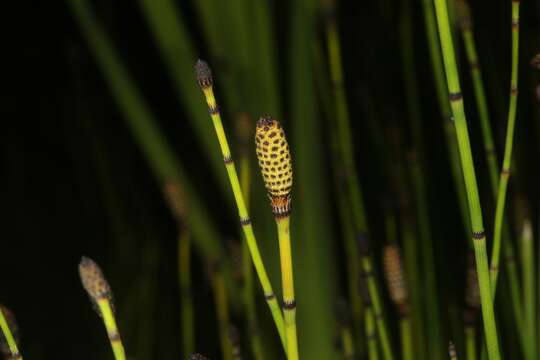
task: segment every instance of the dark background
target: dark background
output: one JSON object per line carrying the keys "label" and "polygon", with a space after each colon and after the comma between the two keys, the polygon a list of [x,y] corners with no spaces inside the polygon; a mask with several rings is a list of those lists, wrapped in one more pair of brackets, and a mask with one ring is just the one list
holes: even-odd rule
{"label": "dark background", "polygon": [[[3,11],[1,129],[3,231],[0,249],[0,301],[15,312],[21,329],[23,354],[29,359],[92,359],[107,355],[106,335],[79,282],[77,264],[83,253],[100,262],[115,292],[122,331],[130,353],[145,354],[167,359],[179,358],[176,271],[176,227],[156,181],[136,145],[69,10],[63,2],[18,1]],[[136,2],[94,1],[95,10],[155,114],[166,137],[192,176],[208,205],[219,196],[199,144],[195,143],[180,105]],[[348,96],[352,109],[364,111],[358,100],[366,90],[371,94],[376,110],[384,121],[399,121],[405,110],[399,53],[399,40],[396,20],[400,5],[382,10],[376,1],[339,2],[339,21]],[[464,242],[457,210],[433,88],[420,4],[414,8],[417,67],[424,114],[432,211],[438,240],[436,247],[443,293],[453,293],[461,280]],[[522,6],[522,36],[520,92],[516,138],[516,164],[520,172],[516,186],[527,194],[536,210],[539,154],[537,104],[532,90],[538,77],[528,63],[538,49],[538,2],[524,2]],[[474,1],[477,40],[500,154],[502,153],[509,75],[509,2]],[[373,142],[365,134],[361,115],[353,122],[358,161],[376,235],[380,237],[380,198],[389,193],[380,162],[371,150]],[[210,356],[218,351],[210,295],[202,265],[196,261],[196,298],[201,319],[209,319],[199,330],[204,336],[200,344]],[[279,0],[272,8],[279,28],[276,32],[279,75],[285,78],[289,35],[287,3]],[[207,54],[191,1],[177,1],[203,58]],[[235,236],[236,214],[224,206],[207,206],[226,236]],[[473,141],[481,187],[487,188],[487,177],[480,143]],[[471,139],[480,139],[478,124],[473,114],[470,123]],[[487,210],[494,209],[487,189],[482,198]],[[468,79],[464,78],[465,99],[473,97]],[[287,87],[280,89],[285,100],[284,119],[288,117]],[[472,100],[465,103],[473,113]],[[338,242],[335,251],[342,252]]]}

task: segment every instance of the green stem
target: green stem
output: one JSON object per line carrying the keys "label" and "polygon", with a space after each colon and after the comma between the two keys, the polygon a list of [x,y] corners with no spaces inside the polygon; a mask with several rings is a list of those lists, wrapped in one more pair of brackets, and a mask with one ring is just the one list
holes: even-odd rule
{"label": "green stem", "polygon": [[476,337],[475,330],[474,326],[466,326],[465,329],[466,351],[466,359],[469,360],[476,360],[477,358],[476,341]]}
{"label": "green stem", "polygon": [[0,307],[0,328],[6,341],[10,351],[13,358],[22,360],[22,356],[19,353],[18,347],[5,315],[1,306]]}
{"label": "green stem", "polygon": [[447,81],[448,93],[454,119],[467,197],[471,219],[472,236],[481,297],[483,319],[488,351],[490,360],[500,360],[499,346],[489,276],[486,241],[477,183],[472,157],[471,149],[458,74],[447,9],[446,0],[434,0],[436,14]]}
{"label": "green stem", "polygon": [[411,320],[407,317],[403,317],[400,321],[401,340],[402,352],[402,360],[413,360],[414,356],[412,339]]}
{"label": "green stem", "polygon": [[282,218],[276,218],[278,232],[280,255],[283,293],[283,309],[285,328],[287,351],[287,356],[288,360],[299,360],[297,339],[296,318],[296,304],[294,286],[294,281],[290,234],[290,217],[286,216]]}
{"label": "green stem", "polygon": [[369,294],[371,299],[377,327],[377,332],[383,354],[383,358],[386,360],[390,360],[394,359],[387,329],[382,312],[382,305],[379,294],[379,291],[374,277],[373,266],[369,255],[363,254],[361,256],[361,262],[363,271],[366,278]]}
{"label": "green stem", "polygon": [[184,359],[188,357],[194,350],[195,345],[194,340],[194,322],[193,303],[191,283],[191,253],[190,238],[188,232],[184,230],[181,230],[178,241],[178,263],[179,285],[181,300],[182,347]]}
{"label": "green stem", "polygon": [[367,341],[368,355],[368,360],[378,360],[377,335],[376,337],[375,320],[372,307],[365,306],[365,329]]}
{"label": "green stem", "polygon": [[492,291],[494,291],[497,281],[501,242],[501,238],[508,182],[509,180],[512,154],[517,107],[518,81],[519,27],[519,1],[512,0],[512,20],[511,24],[512,34],[512,64],[510,88],[510,98],[505,146],[503,162],[500,177],[496,206],[494,232],[494,239],[491,260],[491,266],[492,270],[490,280],[494,287]]}
{"label": "green stem", "polygon": [[523,287],[523,292],[522,296],[523,300],[524,316],[524,326],[526,337],[526,358],[531,360],[536,358],[536,350],[537,346],[536,342],[537,338],[536,331],[536,307],[535,278],[534,249],[532,231],[532,226],[529,220],[525,218],[525,220],[521,237],[521,255],[522,265]]}

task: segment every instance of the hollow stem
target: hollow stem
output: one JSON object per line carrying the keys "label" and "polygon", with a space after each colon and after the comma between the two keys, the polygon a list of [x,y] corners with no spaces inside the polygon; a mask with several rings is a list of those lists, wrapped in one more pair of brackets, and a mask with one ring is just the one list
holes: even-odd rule
{"label": "hollow stem", "polygon": [[[248,246],[255,269],[264,292],[264,295],[270,310],[284,349],[286,348],[283,317],[261,257],[247,208],[245,204],[238,176],[223,127],[220,114],[213,91],[212,83],[210,77],[210,83],[205,86],[201,86],[207,103],[218,139],[222,153],[239,214],[241,226]],[[202,64],[207,67],[205,63],[199,61],[198,66]]]}
{"label": "hollow stem", "polygon": [[10,328],[7,320],[1,307],[0,308],[0,328],[9,348],[12,358],[18,360],[22,360],[22,357],[19,352],[15,338]]}
{"label": "hollow stem", "polygon": [[518,83],[519,25],[519,1],[512,0],[512,18],[511,22],[512,40],[512,63],[510,89],[510,97],[504,155],[503,163],[500,175],[496,205],[494,232],[494,238],[491,259],[491,269],[490,280],[494,287],[497,281],[498,273],[498,267],[500,255],[501,241],[502,230],[508,183],[510,174],[516,114],[517,107]]}
{"label": "hollow stem", "polygon": [[365,306],[365,330],[367,342],[368,354],[368,360],[378,360],[377,336],[376,334],[374,313],[372,308]]}
{"label": "hollow stem", "polygon": [[447,4],[445,0],[434,0],[437,21],[447,81],[448,94],[454,120],[467,197],[471,219],[472,237],[480,290],[484,328],[489,356],[490,360],[499,360],[500,356],[496,325],[490,284],[486,246],[486,240],[476,178],[463,103],[450,27],[448,15]]}
{"label": "hollow stem", "polygon": [[97,304],[105,326],[114,355],[116,360],[126,360],[126,357],[123,345],[118,331],[115,317],[113,312],[111,306],[110,302],[108,298],[102,298],[97,300]]}
{"label": "hollow stem", "polygon": [[466,353],[466,356],[467,360],[475,360],[477,359],[476,340],[475,329],[473,325],[467,325],[465,328]]}
{"label": "hollow stem", "polygon": [[288,360],[298,360],[299,356],[298,351],[296,321],[296,305],[294,287],[294,281],[292,259],[290,233],[290,216],[276,218],[278,232],[280,255],[283,296],[283,308]]}
{"label": "hollow stem", "polygon": [[410,360],[414,359],[412,335],[411,323],[410,319],[407,315],[406,317],[401,317],[400,322],[401,343],[402,349],[402,360]]}
{"label": "hollow stem", "polygon": [[374,314],[376,323],[378,337],[381,345],[384,360],[389,360],[394,358],[391,346],[387,329],[382,312],[381,302],[377,285],[374,278],[373,267],[370,257],[362,253],[361,258],[362,269],[367,282],[367,285],[372,304]]}

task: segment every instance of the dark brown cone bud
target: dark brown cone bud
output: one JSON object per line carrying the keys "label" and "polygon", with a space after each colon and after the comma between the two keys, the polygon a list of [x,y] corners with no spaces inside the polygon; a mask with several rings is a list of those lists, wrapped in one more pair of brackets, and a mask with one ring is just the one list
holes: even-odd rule
{"label": "dark brown cone bud", "polygon": [[79,272],[82,284],[84,288],[92,299],[97,302],[100,299],[112,299],[112,292],[108,283],[98,265],[91,259],[83,256],[79,264]]}
{"label": "dark brown cone bud", "polygon": [[204,61],[200,59],[199,59],[195,65],[195,69],[197,80],[200,86],[203,90],[208,88],[212,86],[213,84],[212,72],[208,64]]}
{"label": "dark brown cone bud", "polygon": [[[17,344],[19,344],[19,334],[18,327],[15,316],[14,316],[13,312],[6,307],[0,304],[0,309],[6,321],[14,339]],[[4,357],[8,359],[12,359],[13,354],[12,354],[3,332],[0,331],[0,350]]]}
{"label": "dark brown cone bud", "polygon": [[403,268],[400,251],[397,245],[385,245],[383,252],[383,260],[385,276],[386,277],[388,289],[392,300],[400,310],[402,316],[408,312],[408,291]]}

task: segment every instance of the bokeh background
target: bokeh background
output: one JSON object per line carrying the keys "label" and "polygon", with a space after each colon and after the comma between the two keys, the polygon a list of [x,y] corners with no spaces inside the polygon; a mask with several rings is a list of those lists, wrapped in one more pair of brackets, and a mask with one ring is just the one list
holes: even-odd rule
{"label": "bokeh background", "polygon": [[[335,300],[346,295],[347,276],[336,208],[329,131],[334,126],[332,113],[325,112],[329,82],[324,26],[330,14],[325,1],[171,0],[108,1],[71,0],[50,2],[20,1],[11,3],[4,12],[2,89],[2,240],[0,250],[0,301],[15,312],[21,329],[23,354],[29,359],[111,359],[106,334],[78,280],[77,263],[84,254],[100,263],[114,291],[120,327],[130,359],[180,359],[176,242],[178,229],[162,195],[163,182],[177,171],[151,157],[154,128],[169,152],[157,155],[165,163],[170,152],[208,216],[207,220],[219,236],[212,243],[224,263],[229,261],[227,242],[240,237],[237,216],[206,107],[192,71],[197,58],[207,59],[213,69],[217,93],[234,156],[237,149],[235,122],[239,113],[246,112],[254,122],[261,114],[271,114],[282,120],[292,145],[295,168],[293,239],[298,299],[300,345],[306,359],[329,359],[334,356],[337,324]],[[445,342],[459,326],[463,289],[466,239],[450,174],[441,118],[435,96],[420,0],[388,0],[380,1],[337,1],[335,11],[339,32],[358,171],[366,199],[375,254],[384,240],[383,208],[395,197],[386,165],[402,162],[411,146],[402,54],[404,44],[414,52],[418,99],[421,107],[428,189],[441,320]],[[538,204],[538,165],[540,128],[537,93],[538,71],[527,64],[538,50],[540,3],[527,1],[522,4],[520,87],[515,164],[519,174],[511,181],[511,192],[526,193],[534,212]],[[503,150],[510,63],[510,1],[481,1],[472,2],[475,30],[499,156]],[[195,288],[197,349],[215,359],[220,358],[211,290],[207,282],[205,246],[195,246],[193,269]],[[254,166],[252,213],[256,233],[275,288],[280,288],[274,224],[259,174]],[[487,226],[491,230],[494,208],[490,193],[479,128],[464,57],[460,54],[464,93]],[[261,295],[257,294],[269,349],[280,349]],[[404,141],[396,156],[387,157],[389,129],[397,129]],[[402,37],[404,18],[411,22],[412,36],[408,44]],[[137,98],[121,97],[136,88]],[[242,324],[241,310],[232,317]],[[147,140],[151,150],[140,145]]]}

